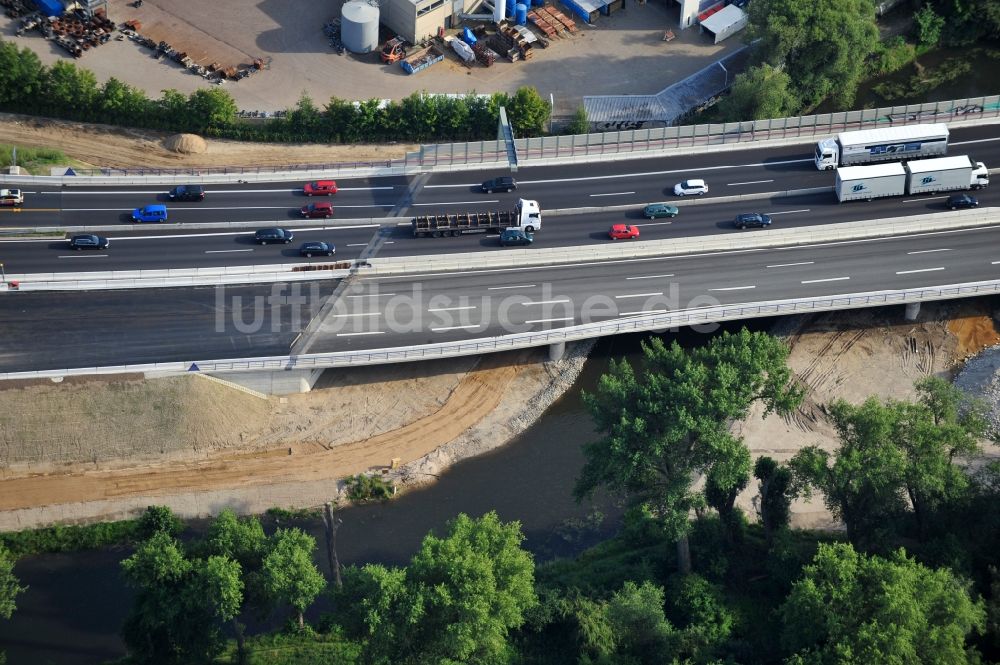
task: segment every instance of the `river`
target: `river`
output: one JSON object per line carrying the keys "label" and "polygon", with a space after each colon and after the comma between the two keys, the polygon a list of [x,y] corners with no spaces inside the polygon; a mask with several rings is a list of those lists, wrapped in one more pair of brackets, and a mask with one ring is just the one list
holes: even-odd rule
{"label": "river", "polygon": [[[502,449],[455,464],[435,484],[407,493],[390,502],[346,509],[338,513],[344,521],[338,532],[338,555],[344,565],[367,563],[405,564],[430,530],[442,534],[446,523],[461,511],[474,517],[494,509],[503,520],[520,520],[525,536],[524,546],[540,561],[559,556],[571,556],[617,532],[623,511],[614,499],[602,494],[591,503],[577,505],[570,492],[583,463],[581,444],[594,439],[593,423],[582,402],[581,392],[594,389],[610,358],[638,359],[643,335],[629,335],[599,340],[575,385],[554,403],[532,427]],[[132,597],[119,576],[118,563],[129,551],[118,548],[88,552],[34,556],[19,560],[15,572],[29,590],[18,598],[18,608],[10,621],[0,621],[0,649],[6,651],[9,664],[89,665],[125,655],[118,631],[128,611]],[[671,336],[687,347],[703,343],[706,335],[684,329]],[[315,523],[310,529],[318,541],[317,561],[327,574],[321,527]],[[753,329],[768,329],[770,320],[746,322]],[[733,322],[724,328],[734,330],[741,325]]]}

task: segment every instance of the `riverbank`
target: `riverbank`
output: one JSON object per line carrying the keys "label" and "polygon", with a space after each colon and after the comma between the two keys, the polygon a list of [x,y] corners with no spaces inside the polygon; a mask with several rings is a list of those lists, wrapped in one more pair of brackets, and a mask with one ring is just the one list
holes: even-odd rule
{"label": "riverbank", "polygon": [[0,392],[0,410],[10,415],[0,437],[0,459],[5,460],[0,487],[0,531],[18,530],[51,524],[114,520],[132,517],[152,503],[167,505],[182,517],[206,517],[228,506],[243,514],[260,513],[271,507],[304,508],[343,498],[342,478],[375,469],[404,488],[430,482],[453,462],[500,447],[531,425],[553,401],[574,384],[592,344],[571,345],[560,363],[542,362],[543,351],[531,350],[464,359],[327,372],[312,393],[264,401],[204,379],[185,377],[151,381],[129,380],[11,386]]}

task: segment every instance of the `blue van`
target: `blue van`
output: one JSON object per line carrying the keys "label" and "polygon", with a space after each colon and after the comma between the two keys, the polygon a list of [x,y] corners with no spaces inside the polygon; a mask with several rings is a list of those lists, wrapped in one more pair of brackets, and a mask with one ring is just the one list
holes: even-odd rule
{"label": "blue van", "polygon": [[154,204],[135,209],[132,214],[132,221],[137,223],[150,222],[163,222],[167,220],[167,209],[165,205],[159,204]]}

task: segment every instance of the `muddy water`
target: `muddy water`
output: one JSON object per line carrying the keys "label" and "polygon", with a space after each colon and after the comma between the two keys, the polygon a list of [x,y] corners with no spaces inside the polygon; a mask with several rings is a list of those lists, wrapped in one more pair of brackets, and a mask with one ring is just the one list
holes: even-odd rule
{"label": "muddy water", "polygon": [[[598,496],[594,502],[578,505],[570,494],[583,462],[581,445],[597,436],[581,398],[582,390],[592,390],[611,357],[638,358],[641,335],[609,338],[598,343],[574,387],[548,409],[539,421],[509,445],[495,452],[456,464],[433,485],[387,503],[348,509],[339,513],[344,522],[338,533],[338,553],[343,564],[381,563],[402,565],[414,554],[426,532],[443,533],[446,523],[460,512],[476,516],[495,509],[503,520],[520,520],[525,536],[524,546],[539,560],[572,555],[616,533],[623,511],[609,496]],[[11,664],[85,665],[125,655],[118,633],[132,600],[120,577],[118,562],[129,553],[121,549],[31,557],[19,561],[15,572],[30,589],[18,599],[18,609],[10,621],[0,621],[0,645]],[[673,337],[688,347],[703,343],[706,337],[686,329]],[[766,329],[770,321],[748,322],[754,329]],[[324,540],[318,526],[312,530],[321,546]],[[327,573],[325,556],[316,556]]]}

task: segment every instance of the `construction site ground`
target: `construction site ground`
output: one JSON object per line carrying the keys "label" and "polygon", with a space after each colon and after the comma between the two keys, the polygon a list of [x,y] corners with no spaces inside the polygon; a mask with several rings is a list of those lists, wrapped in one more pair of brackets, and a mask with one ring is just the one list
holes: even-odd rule
{"label": "construction site ground", "polygon": [[[288,0],[278,3],[247,3],[240,0],[145,0],[138,10],[123,0],[109,0],[109,17],[119,24],[132,19],[141,21],[141,33],[185,51],[204,66],[216,62],[225,66],[248,64],[258,57],[269,63],[269,68],[240,81],[221,84],[234,96],[240,109],[273,111],[292,107],[304,92],[321,105],[333,97],[345,99],[399,99],[415,92],[452,93],[513,91],[524,85],[535,86],[545,98],[554,95],[556,115],[568,116],[576,110],[585,94],[653,94],[709,65],[725,53],[743,46],[737,36],[718,45],[696,29],[678,30],[678,8],[674,5],[626,0],[626,9],[598,19],[592,28],[573,16],[579,28],[575,35],[553,39],[549,48],[539,49],[530,61],[512,63],[503,59],[489,69],[477,64],[469,68],[450,50],[445,61],[414,75],[407,75],[398,64],[381,64],[377,53],[336,55],[322,29],[325,23],[339,14],[340,1],[319,5],[309,0]],[[186,93],[214,84],[167,60],[157,61],[150,51],[130,41],[111,41],[87,52],[74,63],[94,72],[100,83],[112,76],[157,97],[166,88]],[[34,50],[46,65],[69,56],[63,49],[32,31],[21,37],[14,36],[15,20],[0,16],[1,38]],[[663,32],[670,27],[677,36],[673,41],[663,42]]]}

